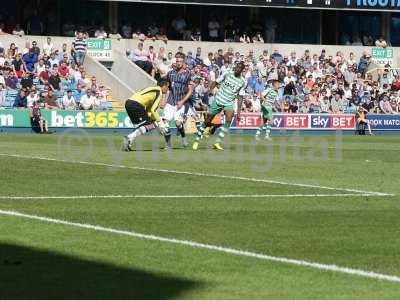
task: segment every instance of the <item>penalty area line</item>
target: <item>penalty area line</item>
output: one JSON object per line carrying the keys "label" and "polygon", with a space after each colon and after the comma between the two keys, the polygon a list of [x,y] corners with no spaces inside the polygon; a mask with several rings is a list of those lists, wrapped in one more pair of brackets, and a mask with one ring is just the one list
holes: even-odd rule
{"label": "penalty area line", "polygon": [[161,169],[145,167],[111,164],[100,162],[79,161],[75,161],[52,158],[45,157],[0,153],[0,156],[16,158],[57,162],[66,163],[88,165],[115,168],[137,170],[152,172],[166,173],[173,174],[193,176],[224,179],[236,180],[281,185],[327,190],[342,192],[364,194],[370,194],[376,196],[394,196],[394,194],[368,191],[355,189],[331,187],[309,184],[286,182],[282,181],[238,176],[227,175],[207,173],[184,171],[165,169]]}
{"label": "penalty area line", "polygon": [[121,198],[139,198],[143,199],[147,198],[154,199],[162,199],[201,198],[208,198],[212,199],[219,198],[314,198],[331,197],[335,198],[346,197],[382,197],[382,195],[377,195],[368,193],[364,194],[356,193],[350,193],[346,194],[251,194],[247,195],[241,194],[210,195],[80,195],[48,196],[44,195],[38,196],[0,196],[0,200],[40,200],[63,199],[103,199],[114,198],[112,199]]}
{"label": "penalty area line", "polygon": [[120,230],[96,225],[72,222],[64,220],[40,216],[28,214],[10,210],[0,210],[0,215],[20,218],[34,220],[52,224],[57,224],[85,229],[112,234],[132,237],[137,239],[148,240],[184,246],[197,249],[201,249],[238,256],[252,258],[266,261],[270,261],[279,263],[299,266],[331,272],[340,273],[361,277],[390,282],[400,283],[400,277],[392,275],[385,274],[339,266],[332,264],[325,264],[294,259],[283,257],[274,256],[253,252],[215,245],[195,242],[196,241],[185,240],[181,240],[173,238],[140,233],[132,231]]}

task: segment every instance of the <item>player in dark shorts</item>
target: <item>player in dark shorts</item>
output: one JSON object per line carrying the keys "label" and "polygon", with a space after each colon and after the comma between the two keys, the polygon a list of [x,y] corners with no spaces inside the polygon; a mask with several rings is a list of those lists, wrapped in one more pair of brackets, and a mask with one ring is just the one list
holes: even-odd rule
{"label": "player in dark shorts", "polygon": [[128,151],[132,150],[132,145],[136,138],[158,127],[163,135],[170,135],[170,131],[161,120],[158,110],[162,97],[167,93],[169,86],[169,81],[162,79],[158,82],[158,86],[146,88],[136,93],[129,99],[125,103],[125,108],[134,128],[133,132],[124,138],[123,146],[123,150]]}

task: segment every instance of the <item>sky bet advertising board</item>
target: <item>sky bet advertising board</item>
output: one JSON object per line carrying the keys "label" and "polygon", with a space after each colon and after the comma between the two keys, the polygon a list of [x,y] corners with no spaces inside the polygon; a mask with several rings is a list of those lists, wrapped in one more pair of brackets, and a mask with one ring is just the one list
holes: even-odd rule
{"label": "sky bet advertising board", "polygon": [[[121,129],[132,128],[133,126],[129,118],[125,112],[103,111],[92,111],[42,110],[43,117],[48,121],[49,127],[54,128],[88,128]],[[275,114],[273,120],[273,128],[277,129],[294,130],[354,130],[356,126],[355,116],[352,114]],[[0,110],[0,127],[31,128],[29,110]],[[400,115],[391,115],[369,114],[367,117],[371,124],[372,129],[379,130],[396,130],[400,131]],[[259,113],[242,113],[239,120],[235,118],[232,123],[231,128],[236,129],[257,129],[261,124],[261,117]]]}
{"label": "sky bet advertising board", "polygon": [[[355,130],[356,124],[355,115],[351,114],[275,114],[273,120],[273,128],[277,129],[294,130]],[[393,130],[400,131],[400,115],[369,114],[367,118],[370,122],[372,130]],[[256,113],[242,113],[240,120],[234,120],[232,124],[232,128],[239,129],[255,129],[261,126],[261,116]]]}
{"label": "sky bet advertising board", "polygon": [[393,11],[400,10],[400,0],[131,0],[130,2],[168,3],[181,4],[212,5],[248,6],[267,7],[284,7],[303,8],[326,9],[342,9],[371,10],[375,10],[384,11],[382,10]]}

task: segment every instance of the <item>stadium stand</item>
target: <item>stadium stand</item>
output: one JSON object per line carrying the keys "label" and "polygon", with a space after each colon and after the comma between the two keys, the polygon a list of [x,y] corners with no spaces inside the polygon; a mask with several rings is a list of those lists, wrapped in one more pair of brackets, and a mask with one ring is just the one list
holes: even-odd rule
{"label": "stadium stand", "polygon": [[[119,101],[111,97],[109,88],[107,88],[106,83],[100,83],[96,81],[95,76],[91,76],[86,73],[84,65],[78,65],[74,59],[72,52],[68,53],[62,53],[62,50],[54,47],[49,51],[43,47],[38,47],[36,43],[27,42],[24,49],[18,49],[13,42],[2,50],[2,55],[3,59],[0,66],[0,83],[4,83],[6,89],[5,98],[1,104],[1,108],[26,108],[32,104],[25,99],[29,97],[28,93],[34,89],[35,98],[45,107],[45,99],[50,89],[54,92],[58,109],[66,109],[63,99],[70,90],[75,104],[67,106],[70,109],[78,109],[83,107],[79,105],[82,96],[86,94],[86,91],[90,90],[93,96],[88,99],[92,104],[90,109],[99,110],[120,110],[122,107]],[[25,95],[24,99],[18,99],[18,95],[21,90],[25,91]],[[22,55],[22,60],[17,57]]]}
{"label": "stadium stand", "polygon": [[[374,68],[370,53],[365,50],[358,58],[352,51],[345,55],[341,50],[330,56],[323,48],[318,54],[307,49],[302,53],[291,51],[290,55],[284,55],[277,49],[273,51],[264,50],[261,55],[257,55],[251,48],[246,52],[233,51],[233,47],[212,52],[203,53],[201,47],[197,47],[185,53],[187,66],[192,72],[192,78],[196,85],[195,96],[201,107],[213,100],[209,96],[208,84],[223,74],[237,62],[243,61],[246,66],[244,75],[247,81],[245,105],[242,109],[246,112],[260,112],[260,95],[273,79],[281,81],[280,100],[274,107],[275,112],[290,113],[355,113],[358,106],[362,106],[371,113],[400,113],[400,99],[399,95],[400,79],[398,71],[389,65],[380,68]],[[143,57],[147,57],[147,63],[152,63],[156,79],[164,76],[174,67],[174,57],[177,52],[183,52],[183,46],[177,50],[168,52],[161,45],[153,60],[149,54],[154,44],[150,44],[147,50],[140,50]],[[136,60],[131,51],[127,51],[128,58]]]}

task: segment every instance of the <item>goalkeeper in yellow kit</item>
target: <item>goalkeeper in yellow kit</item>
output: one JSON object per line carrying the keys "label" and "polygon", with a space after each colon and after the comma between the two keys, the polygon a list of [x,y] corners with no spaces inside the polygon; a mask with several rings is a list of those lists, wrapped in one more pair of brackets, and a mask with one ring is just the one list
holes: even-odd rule
{"label": "goalkeeper in yellow kit", "polygon": [[136,93],[125,102],[125,109],[134,127],[134,131],[125,137],[124,136],[123,149],[125,151],[132,151],[132,145],[137,137],[156,128],[158,128],[163,135],[169,135],[171,134],[167,126],[165,126],[161,120],[158,110],[162,98],[167,92],[169,88],[169,83],[166,79],[161,79],[156,86],[146,88]]}

